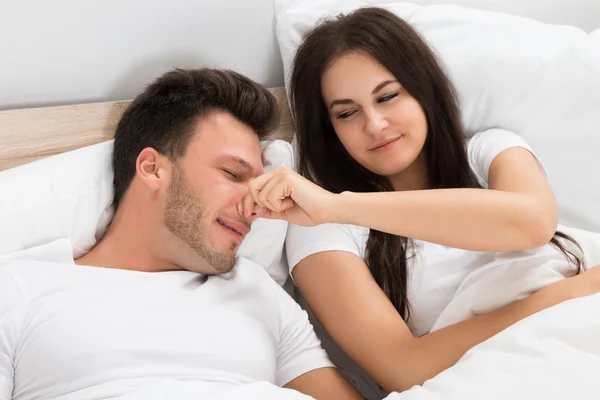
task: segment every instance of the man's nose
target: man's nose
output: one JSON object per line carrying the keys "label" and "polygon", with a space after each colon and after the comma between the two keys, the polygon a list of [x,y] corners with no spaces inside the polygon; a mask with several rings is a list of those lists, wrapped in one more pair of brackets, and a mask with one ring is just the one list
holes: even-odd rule
{"label": "man's nose", "polygon": [[239,214],[244,218],[248,220],[248,223],[250,223],[259,216],[255,215],[257,207],[250,193],[249,186],[245,184],[240,188],[240,192],[238,194],[237,203],[236,207]]}
{"label": "man's nose", "polygon": [[241,220],[245,223],[249,225],[253,223],[256,219],[262,216],[262,210],[259,206],[255,204],[251,197],[249,195],[242,200],[244,201],[239,202],[236,207],[237,211],[240,216]]}
{"label": "man's nose", "polygon": [[255,210],[253,210],[252,214],[248,217],[246,217],[246,222],[247,220],[248,224],[252,224],[256,219],[260,217],[259,213],[256,210],[257,206],[255,204]]}

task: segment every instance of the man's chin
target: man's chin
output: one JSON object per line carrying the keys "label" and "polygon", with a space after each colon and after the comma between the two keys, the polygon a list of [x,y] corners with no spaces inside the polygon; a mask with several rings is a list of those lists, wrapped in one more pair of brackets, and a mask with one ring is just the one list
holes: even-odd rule
{"label": "man's chin", "polygon": [[237,262],[237,258],[238,257],[234,256],[226,263],[225,263],[218,265],[213,265],[213,266],[215,270],[215,274],[223,274],[231,272],[235,266]]}
{"label": "man's chin", "polygon": [[210,257],[205,257],[206,260],[211,269],[214,271],[213,274],[224,274],[232,271],[235,266],[237,262],[237,257],[235,253],[216,253],[216,252],[209,256]]}

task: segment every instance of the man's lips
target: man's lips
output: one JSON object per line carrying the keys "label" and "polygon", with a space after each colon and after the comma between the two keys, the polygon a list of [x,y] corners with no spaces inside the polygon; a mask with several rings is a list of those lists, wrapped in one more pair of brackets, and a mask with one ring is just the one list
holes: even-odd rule
{"label": "man's lips", "polygon": [[237,221],[221,218],[217,218],[217,222],[224,227],[228,229],[242,238],[244,238],[250,231],[250,227],[246,224]]}

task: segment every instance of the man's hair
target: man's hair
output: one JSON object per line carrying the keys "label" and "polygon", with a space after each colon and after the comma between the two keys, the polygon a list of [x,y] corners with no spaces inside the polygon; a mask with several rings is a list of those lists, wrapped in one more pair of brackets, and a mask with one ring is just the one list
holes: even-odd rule
{"label": "man's hair", "polygon": [[129,106],[122,116],[116,129],[112,162],[114,174],[114,197],[113,204],[116,210],[136,174],[136,159],[144,148],[151,147],[174,162],[185,155],[188,144],[194,133],[194,128],[198,120],[208,112],[218,110],[227,112],[256,132],[259,139],[263,140],[278,127],[280,115],[279,107],[275,98],[267,89],[247,77],[233,71],[203,68],[190,70],[176,69],[165,74],[149,85]]}

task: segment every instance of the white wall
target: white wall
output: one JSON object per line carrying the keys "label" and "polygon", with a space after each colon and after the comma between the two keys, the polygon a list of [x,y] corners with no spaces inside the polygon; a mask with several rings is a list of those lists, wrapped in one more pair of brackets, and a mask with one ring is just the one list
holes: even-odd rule
{"label": "white wall", "polygon": [[[282,66],[274,33],[274,0],[0,0],[0,109],[132,98],[153,78],[173,67],[209,66],[234,69],[268,86],[283,86]],[[547,22],[573,24],[589,31],[600,27],[600,0],[415,0],[419,3],[454,3],[530,16]]]}
{"label": "white wall", "polygon": [[0,0],[0,109],[35,105],[124,99],[133,97],[148,81],[173,67],[192,67],[204,65],[235,69],[268,86],[281,86],[283,72],[273,28],[274,24],[273,0]]}

